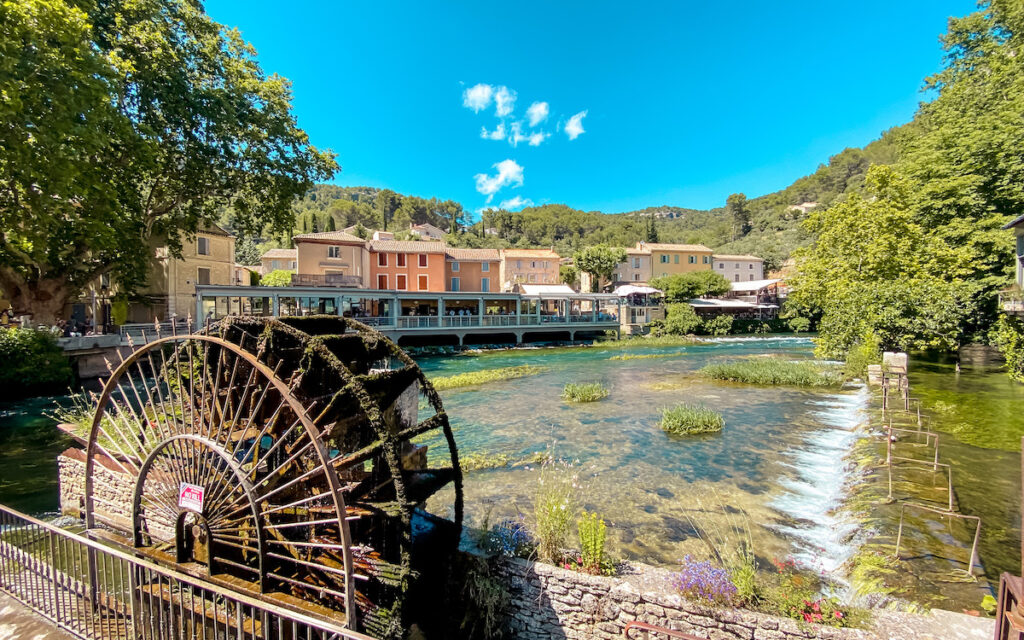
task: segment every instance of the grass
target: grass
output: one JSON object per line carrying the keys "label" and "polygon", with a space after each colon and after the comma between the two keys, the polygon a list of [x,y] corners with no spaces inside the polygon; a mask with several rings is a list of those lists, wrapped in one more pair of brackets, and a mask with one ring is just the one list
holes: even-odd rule
{"label": "grass", "polygon": [[463,471],[467,471],[486,470],[507,467],[512,461],[511,457],[506,454],[490,453],[483,452],[479,453],[469,453],[464,455],[460,455],[459,459],[460,465]]}
{"label": "grass", "polygon": [[668,358],[681,356],[686,354],[679,352],[672,352],[674,353],[654,354],[623,354],[610,357],[609,360],[630,360],[645,359]]}
{"label": "grass", "polygon": [[680,404],[662,410],[661,428],[668,433],[674,435],[688,435],[721,431],[725,425],[723,414],[703,406],[684,404]]}
{"label": "grass", "polygon": [[527,365],[483,370],[436,378],[431,380],[435,389],[439,391],[470,386],[474,386],[497,381],[514,379],[538,374],[546,370],[546,367]]}
{"label": "grass", "polygon": [[609,396],[609,391],[605,386],[600,383],[584,383],[582,384],[570,383],[565,385],[561,396],[564,401],[581,403],[597,401]]}
{"label": "grass", "polygon": [[779,385],[809,387],[825,387],[838,386],[843,382],[839,368],[808,361],[792,361],[779,358],[752,358],[748,359],[706,365],[699,372],[703,377],[718,380],[764,385]]}

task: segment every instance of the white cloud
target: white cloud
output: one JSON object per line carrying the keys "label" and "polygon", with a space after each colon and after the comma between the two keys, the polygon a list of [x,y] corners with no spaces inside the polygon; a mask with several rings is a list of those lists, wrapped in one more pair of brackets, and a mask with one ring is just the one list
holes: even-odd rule
{"label": "white cloud", "polygon": [[535,102],[530,105],[526,112],[529,120],[529,126],[534,127],[545,120],[549,114],[549,106],[547,102]]}
{"label": "white cloud", "polygon": [[463,93],[463,105],[474,110],[474,112],[478,112],[488,107],[491,102],[494,92],[494,88],[490,85],[481,83],[467,89]]}
{"label": "white cloud", "polygon": [[532,200],[517,195],[511,199],[505,200],[500,203],[500,208],[507,210],[517,210],[524,207],[533,206]]}
{"label": "white cloud", "polygon": [[476,183],[476,190],[480,193],[488,196],[487,200],[489,204],[494,194],[504,187],[509,185],[522,186],[524,177],[523,167],[511,159],[507,159],[492,166],[497,169],[497,175],[491,176],[484,173],[474,175]]}
{"label": "white cloud", "polygon": [[496,108],[495,113],[497,117],[504,117],[512,113],[517,95],[515,91],[511,90],[504,86],[500,86],[494,92],[494,99]]}
{"label": "white cloud", "polygon": [[542,132],[532,133],[528,138],[529,146],[539,146],[549,134]]}
{"label": "white cloud", "polygon": [[528,137],[522,133],[522,123],[518,121],[512,123],[510,133],[508,137],[508,141],[513,147],[517,147],[520,142],[524,142],[528,140]]}
{"label": "white cloud", "polygon": [[585,131],[582,125],[583,118],[587,115],[588,111],[584,110],[572,116],[564,127],[564,129],[570,140],[574,140]]}
{"label": "white cloud", "polygon": [[503,140],[506,136],[505,124],[500,122],[493,132],[488,132],[485,126],[481,128],[481,138],[491,140]]}

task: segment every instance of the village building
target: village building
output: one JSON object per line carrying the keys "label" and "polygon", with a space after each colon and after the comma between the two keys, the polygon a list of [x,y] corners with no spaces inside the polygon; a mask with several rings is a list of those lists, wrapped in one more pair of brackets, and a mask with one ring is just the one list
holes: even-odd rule
{"label": "village building", "polygon": [[401,291],[446,291],[446,246],[440,242],[401,241],[389,240],[375,240],[368,243],[369,257],[370,288],[385,290],[391,289]]}
{"label": "village building", "polygon": [[502,284],[502,290],[509,291],[517,284],[541,284],[554,285],[559,284],[560,280],[559,270],[561,257],[552,249],[505,249],[500,251],[501,259],[500,280]]}
{"label": "village building", "polygon": [[683,273],[712,270],[713,251],[705,245],[652,243],[639,242],[636,248],[650,250],[652,267],[651,278],[655,278]]}
{"label": "village building", "polygon": [[443,229],[429,223],[422,224],[410,224],[410,233],[424,240],[431,240],[440,241],[444,240],[446,233]]}
{"label": "village building", "polygon": [[293,248],[292,249],[277,248],[266,251],[260,258],[260,274],[265,275],[273,271],[280,270],[288,270],[295,271],[297,268],[297,250]]}
{"label": "village building", "polygon": [[445,253],[445,274],[448,291],[489,292],[498,290],[500,282],[500,269],[501,259],[499,251],[495,249],[474,249],[446,248]]}
{"label": "village building", "polygon": [[1024,214],[1004,225],[1003,229],[1012,229],[1015,234],[1015,285],[1009,289],[1000,292],[1000,305],[1004,312],[1012,314],[1024,314]]}
{"label": "village building", "polygon": [[297,235],[293,237],[297,253],[297,269],[291,280],[293,284],[307,286],[340,286],[361,288],[369,286],[366,277],[369,272],[369,257],[364,240],[343,231],[332,231]]}
{"label": "village building", "polygon": [[745,254],[740,255],[726,254],[714,254],[713,259],[713,270],[726,278],[729,282],[752,281],[758,281],[764,279],[764,260],[756,256]]}

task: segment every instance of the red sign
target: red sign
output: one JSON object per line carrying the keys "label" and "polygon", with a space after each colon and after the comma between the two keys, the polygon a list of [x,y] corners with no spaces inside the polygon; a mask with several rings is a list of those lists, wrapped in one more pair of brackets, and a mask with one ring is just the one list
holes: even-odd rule
{"label": "red sign", "polygon": [[204,497],[204,488],[201,486],[182,482],[179,488],[179,498],[178,503],[180,507],[200,513],[203,511]]}

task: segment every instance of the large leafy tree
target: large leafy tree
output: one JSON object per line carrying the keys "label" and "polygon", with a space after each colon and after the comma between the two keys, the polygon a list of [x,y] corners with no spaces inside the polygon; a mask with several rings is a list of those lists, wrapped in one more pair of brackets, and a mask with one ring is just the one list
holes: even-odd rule
{"label": "large leafy tree", "polygon": [[230,210],[232,226],[244,235],[287,232],[294,224],[290,204],[314,182],[330,177],[337,168],[333,154],[315,149],[293,118],[289,82],[275,75],[267,76],[256,62],[254,50],[236,33],[210,20],[199,3],[189,0],[21,0],[0,2],[0,287],[18,310],[48,323],[89,283],[104,273],[113,273],[121,291],[130,292],[143,284],[151,258],[150,239],[165,240],[174,254],[202,226],[215,223],[223,209]]}
{"label": "large leafy tree", "polygon": [[610,247],[604,244],[599,244],[576,251],[573,256],[574,265],[582,272],[592,275],[592,289],[596,292],[600,279],[608,279],[620,263],[626,262],[627,256],[625,249],[617,247]]}
{"label": "large leafy tree", "polygon": [[691,299],[706,297],[715,297],[723,295],[731,290],[731,284],[725,277],[718,273],[708,270],[662,276],[654,279],[650,282],[651,286],[662,291],[667,303],[684,303]]}

